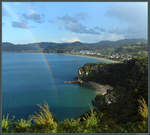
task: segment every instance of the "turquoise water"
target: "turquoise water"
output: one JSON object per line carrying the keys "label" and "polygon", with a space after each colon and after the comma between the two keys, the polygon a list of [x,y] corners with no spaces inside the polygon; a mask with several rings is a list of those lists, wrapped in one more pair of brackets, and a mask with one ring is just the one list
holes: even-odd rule
{"label": "turquoise water", "polygon": [[39,110],[36,105],[39,104],[48,103],[51,111],[55,115],[58,120],[62,120],[68,118],[74,118],[80,115],[89,110],[91,106],[91,100],[95,98],[96,92],[92,88],[84,87],[77,84],[67,84],[63,82],[66,81],[73,80],[77,75],[78,68],[86,63],[93,62],[106,62],[106,61],[89,58],[85,57],[68,55],[58,54],[45,54],[45,56],[40,53],[3,53],[2,56],[2,107],[3,115],[7,113],[11,116],[15,115],[16,119],[21,118],[27,119],[30,115]]}

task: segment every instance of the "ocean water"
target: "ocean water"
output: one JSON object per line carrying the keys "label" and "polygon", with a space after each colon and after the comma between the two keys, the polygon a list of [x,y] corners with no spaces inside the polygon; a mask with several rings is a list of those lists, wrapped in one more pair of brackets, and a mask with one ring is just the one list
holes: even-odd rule
{"label": "ocean water", "polygon": [[30,53],[8,53],[4,52],[2,55],[2,111],[3,115],[9,114],[10,117],[15,116],[16,119],[22,118],[27,119],[31,115],[38,111],[37,103],[38,104],[48,103],[50,110],[56,117],[58,121],[66,119],[75,118],[87,111],[92,107],[91,100],[93,100],[96,95],[96,91],[89,87],[81,86],[77,84],[68,84],[63,82],[72,80],[77,76],[78,72],[78,68],[86,63],[97,62],[109,62],[107,61],[101,60],[79,56],[66,55],[62,54],[52,54]]}

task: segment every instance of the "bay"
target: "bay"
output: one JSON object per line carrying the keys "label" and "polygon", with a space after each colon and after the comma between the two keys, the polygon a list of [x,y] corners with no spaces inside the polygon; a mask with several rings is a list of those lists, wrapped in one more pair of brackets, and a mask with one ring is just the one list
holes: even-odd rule
{"label": "bay", "polygon": [[23,119],[28,119],[28,117],[38,111],[37,103],[38,104],[48,103],[50,110],[56,117],[58,121],[66,119],[75,118],[81,115],[92,107],[91,101],[96,97],[96,91],[89,87],[84,87],[77,84],[68,84],[63,81],[69,81],[74,79],[78,74],[78,68],[82,66],[86,63],[104,62],[107,63],[108,61],[79,56],[76,56],[64,54],[54,54],[32,53],[19,53],[4,52],[2,55],[2,112],[4,116],[9,112],[10,117],[15,116],[16,119],[25,118]]}

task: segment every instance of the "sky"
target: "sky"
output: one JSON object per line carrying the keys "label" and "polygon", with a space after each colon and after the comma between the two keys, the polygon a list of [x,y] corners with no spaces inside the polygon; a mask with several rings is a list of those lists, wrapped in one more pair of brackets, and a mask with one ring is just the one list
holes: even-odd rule
{"label": "sky", "polygon": [[114,41],[122,39],[133,38],[142,38],[147,39],[148,31],[148,6],[147,2],[2,2],[2,42],[10,42],[16,44],[22,44],[40,42],[55,42],[59,43],[68,42],[73,42],[78,41],[88,43],[93,43],[98,42],[104,40],[109,40]]}

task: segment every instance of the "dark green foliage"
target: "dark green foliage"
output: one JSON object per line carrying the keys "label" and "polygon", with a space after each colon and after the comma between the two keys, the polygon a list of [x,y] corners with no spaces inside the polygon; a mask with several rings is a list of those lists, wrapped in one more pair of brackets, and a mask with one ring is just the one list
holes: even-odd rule
{"label": "dark green foliage", "polygon": [[[148,91],[148,58],[143,58],[140,57],[127,61],[122,62],[124,63],[116,64],[103,65],[104,71],[103,73],[99,70],[96,81],[101,83],[104,84],[110,84],[113,86],[113,90],[108,90],[106,94],[102,96],[103,95],[97,95],[93,101],[92,102],[96,110],[101,111],[106,110],[121,124],[122,122],[127,124],[130,122],[137,123],[137,126],[142,123],[143,118],[140,117],[140,114],[138,110],[139,106],[139,104],[138,100],[142,97],[144,101],[148,102],[148,97],[147,99]],[[87,80],[92,80],[92,78],[88,78]],[[143,131],[141,130],[137,128],[137,131]],[[146,119],[145,122],[146,124]]]}
{"label": "dark green foliage", "polygon": [[[108,64],[99,63],[91,64],[86,64],[82,67],[79,69],[82,73],[83,74],[79,74],[79,79],[86,81],[93,81],[97,82],[101,84],[108,84],[118,89],[118,87],[122,87],[126,89],[126,92],[133,93],[131,94],[138,98],[141,96],[147,101],[148,83],[148,58],[138,57],[139,58],[134,58],[130,60],[126,61],[122,62],[124,63]],[[86,73],[87,72],[90,74],[86,75]]]}
{"label": "dark green foliage", "polygon": [[27,120],[21,119],[19,120],[18,120],[12,123],[13,128],[13,132],[30,132],[31,128],[30,130],[31,124],[31,120]]}
{"label": "dark green foliage", "polygon": [[107,104],[105,100],[105,97],[103,95],[99,94],[98,94],[92,102],[93,106],[95,106],[95,109],[98,110],[102,111],[106,109],[107,109]]}
{"label": "dark green foliage", "polygon": [[58,132],[61,133],[79,133],[80,132],[80,128],[81,126],[79,120],[67,120],[69,119],[65,120],[58,125]]}
{"label": "dark green foliage", "polygon": [[82,121],[80,118],[79,118],[75,120],[76,119],[69,120],[65,120],[58,125],[58,132],[61,133],[95,133],[100,132],[99,125],[99,120],[97,116],[96,111],[95,113],[92,109],[90,112],[90,116],[88,113],[84,114],[85,115]]}

